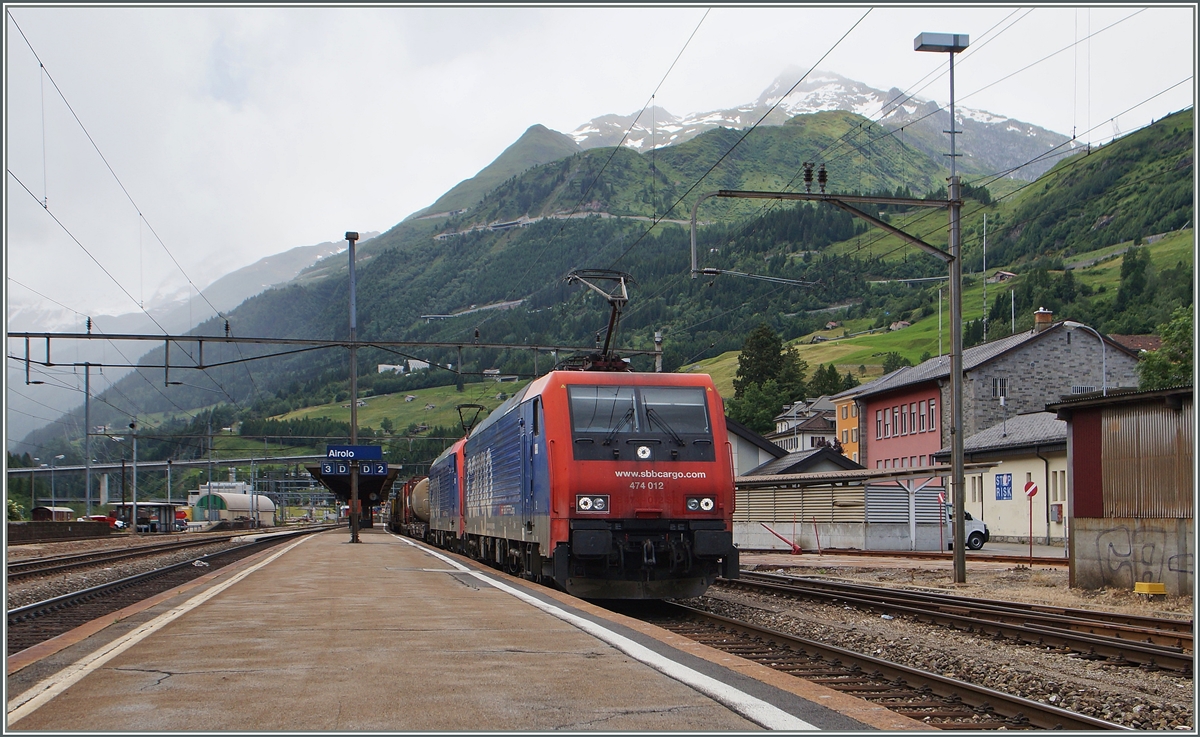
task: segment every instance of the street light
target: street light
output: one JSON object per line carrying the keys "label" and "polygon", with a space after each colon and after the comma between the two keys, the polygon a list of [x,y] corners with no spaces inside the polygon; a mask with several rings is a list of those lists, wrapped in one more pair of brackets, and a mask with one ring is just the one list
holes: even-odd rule
{"label": "street light", "polygon": [[53,457],[50,462],[51,476],[51,499],[52,517],[53,515],[53,508],[55,505],[55,492],[54,469],[54,460],[61,460],[65,458],[65,454],[60,454]]}
{"label": "street light", "polygon": [[960,185],[956,172],[956,135],[953,56],[969,46],[969,35],[925,32],[913,39],[915,51],[949,53],[950,118],[950,173],[948,193],[949,209],[950,293],[951,350],[950,354],[952,482],[954,493],[954,539],[959,542],[954,546],[954,579],[956,583],[966,583],[965,546],[965,524],[963,427],[962,302],[962,269],[960,227],[960,212],[961,200]]}
{"label": "street light", "polygon": [[1107,396],[1106,374],[1106,346],[1103,338],[1098,331],[1084,324],[1074,321],[1064,321],[1064,325],[1068,331],[1072,331],[1076,329],[1083,329],[1088,331],[1095,335],[1099,341],[1102,349],[1102,396]]}

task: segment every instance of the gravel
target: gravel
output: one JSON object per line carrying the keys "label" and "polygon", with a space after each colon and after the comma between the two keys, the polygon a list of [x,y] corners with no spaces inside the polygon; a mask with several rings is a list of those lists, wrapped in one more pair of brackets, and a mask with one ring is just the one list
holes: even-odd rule
{"label": "gravel", "polygon": [[[191,560],[216,552],[239,546],[229,540],[215,539],[213,544],[154,555],[144,558],[112,562],[101,568],[87,568],[70,572],[31,577],[7,584],[7,609],[13,609],[174,564]],[[14,561],[35,557],[73,554],[99,550],[130,548],[159,543],[163,540],[124,537],[97,541],[74,541],[12,546],[7,549],[7,558]]]}
{"label": "gravel", "polygon": [[[1195,684],[1193,680],[1164,671],[1154,671],[1073,657],[1030,645],[1021,645],[898,616],[894,618],[840,604],[832,605],[779,596],[713,588],[706,596],[681,602],[695,607],[801,637],[824,642],[1109,721],[1137,729],[1194,731]],[[1190,614],[1191,599],[1153,602],[1126,598],[1123,591],[1089,593],[1067,588],[1065,571],[1040,572],[1024,568],[971,575],[973,591],[945,585],[944,574],[915,569],[878,571],[853,568],[817,575],[882,585],[919,586],[921,579],[938,579],[942,591],[963,595],[1164,616]],[[780,573],[813,576],[812,570],[774,570]],[[1093,606],[1097,598],[1116,606]]]}

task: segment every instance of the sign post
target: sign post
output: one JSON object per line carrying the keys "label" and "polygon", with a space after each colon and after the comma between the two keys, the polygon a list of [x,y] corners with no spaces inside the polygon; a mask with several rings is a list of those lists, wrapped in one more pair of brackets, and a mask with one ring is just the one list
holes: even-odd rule
{"label": "sign post", "polygon": [[939,491],[938,496],[940,514],[939,531],[939,550],[944,552],[945,548],[943,534],[946,523],[945,496],[943,491]]}
{"label": "sign post", "polygon": [[[351,445],[327,445],[326,461],[322,463],[322,473],[332,475],[350,475],[351,489],[349,520],[351,532],[351,542],[359,542],[359,517],[358,480],[361,461],[380,461],[382,457],[382,446],[361,446],[353,444]],[[368,464],[367,475],[386,475],[387,470],[386,464]]]}
{"label": "sign post", "polygon": [[1030,481],[1025,484],[1024,490],[1029,502],[1029,547],[1030,567],[1032,570],[1032,525],[1032,509],[1033,497],[1038,493],[1038,488],[1035,482]]}

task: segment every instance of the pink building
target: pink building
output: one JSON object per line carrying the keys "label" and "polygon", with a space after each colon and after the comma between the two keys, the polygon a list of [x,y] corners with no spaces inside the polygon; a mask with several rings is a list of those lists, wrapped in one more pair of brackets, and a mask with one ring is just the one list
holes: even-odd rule
{"label": "pink building", "polygon": [[897,387],[894,391],[866,397],[862,400],[865,405],[864,423],[868,441],[870,468],[902,468],[934,465],[933,456],[942,448],[941,431],[941,392],[937,381],[929,380]]}

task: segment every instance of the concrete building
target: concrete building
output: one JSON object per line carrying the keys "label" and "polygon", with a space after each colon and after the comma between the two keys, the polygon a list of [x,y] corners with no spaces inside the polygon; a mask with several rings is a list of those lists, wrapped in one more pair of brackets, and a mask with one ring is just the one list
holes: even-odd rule
{"label": "concrete building", "polygon": [[787,455],[786,451],[741,423],[726,417],[727,435],[732,451],[735,477],[743,475],[772,460]]}
{"label": "concrete building", "polygon": [[1192,386],[1156,391],[1120,391],[1069,398],[1046,406],[1067,422],[1068,545],[1071,587],[1133,589],[1138,582],[1162,583],[1169,595],[1194,596],[1195,559],[1194,396]]}
{"label": "concrete building", "polygon": [[[1049,412],[1037,412],[1018,416],[964,439],[964,458],[967,463],[997,463],[995,467],[965,475],[965,508],[974,518],[987,523],[992,541],[1028,543],[1031,535],[1036,544],[1064,545],[1068,509],[1067,462],[1067,423]],[[937,462],[949,464],[951,451],[947,446],[934,456]],[[1032,499],[1026,495],[1026,484],[1035,483],[1037,490]]]}
{"label": "concrete building", "polygon": [[[1136,353],[1106,338],[1102,343],[1089,331],[1068,329],[1063,322],[1051,323],[1052,314],[1044,309],[1035,313],[1035,329],[963,350],[963,432],[967,438],[1019,414],[1040,411],[1065,395],[1137,385]],[[869,468],[904,468],[931,464],[933,455],[950,444],[948,430],[951,398],[949,356],[941,356],[899,371],[862,389],[857,395],[860,412],[860,461]]]}

